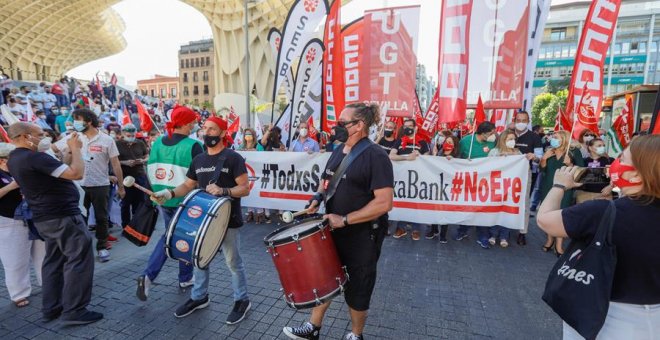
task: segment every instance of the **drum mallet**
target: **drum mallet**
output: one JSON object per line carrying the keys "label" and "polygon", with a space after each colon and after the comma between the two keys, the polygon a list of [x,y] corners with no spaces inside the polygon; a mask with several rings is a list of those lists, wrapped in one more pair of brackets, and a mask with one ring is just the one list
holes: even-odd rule
{"label": "drum mallet", "polygon": [[294,218],[299,216],[307,214],[310,212],[309,209],[306,209],[295,213],[293,213],[290,211],[286,211],[282,213],[282,221],[286,223],[290,223],[293,222]]}
{"label": "drum mallet", "polygon": [[135,182],[135,178],[131,176],[126,176],[123,181],[123,185],[126,187],[134,187],[139,190],[150,196],[153,196],[154,194],[153,192],[147,189],[136,183]]}

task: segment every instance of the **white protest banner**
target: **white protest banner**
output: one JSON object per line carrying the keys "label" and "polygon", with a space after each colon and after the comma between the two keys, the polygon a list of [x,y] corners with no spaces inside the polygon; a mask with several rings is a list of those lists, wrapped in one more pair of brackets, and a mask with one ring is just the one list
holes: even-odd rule
{"label": "white protest banner", "polygon": [[[274,66],[278,57],[280,49],[282,36],[280,31],[274,27],[269,31],[267,39],[271,47],[273,57],[274,61],[273,64]],[[294,83],[292,70],[290,69],[284,76],[284,81],[282,84],[285,88],[286,97],[289,102],[292,99]],[[276,89],[276,94],[278,93],[281,87]]]}
{"label": "white protest banner", "polygon": [[[295,131],[302,120],[301,118],[307,118],[308,115],[302,115],[307,113],[305,106],[309,92],[310,92],[312,83],[322,84],[322,60],[324,51],[322,41],[318,39],[311,39],[304,48],[302,57],[299,62],[295,82],[292,102],[291,103],[291,115],[290,119],[291,131]],[[320,96],[320,90],[316,93]],[[320,106],[316,109],[320,110]]]}
{"label": "white protest banner", "polygon": [[[421,156],[414,162],[394,162],[394,207],[389,216],[391,220],[414,222],[426,224],[456,224],[486,226],[500,225],[513,229],[523,229],[525,222],[525,208],[528,198],[529,164],[524,156],[497,157],[468,160],[455,159],[449,160],[439,157]],[[251,190],[250,195],[242,199],[243,206],[296,211],[303,210],[308,201],[321,185],[321,177],[330,153],[316,154],[280,152],[239,152],[246,160]]]}

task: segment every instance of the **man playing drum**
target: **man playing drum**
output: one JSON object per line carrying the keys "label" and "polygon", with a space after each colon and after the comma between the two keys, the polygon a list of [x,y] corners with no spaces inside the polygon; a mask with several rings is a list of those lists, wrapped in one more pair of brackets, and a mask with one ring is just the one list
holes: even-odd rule
{"label": "man playing drum", "polygon": [[[226,320],[227,324],[235,324],[242,321],[251,306],[248,296],[245,271],[239,251],[240,239],[239,229],[243,224],[240,198],[248,195],[250,191],[245,161],[238,153],[226,147],[228,143],[227,122],[219,117],[209,117],[204,124],[204,143],[208,150],[194,158],[187,173],[184,183],[173,189],[165,189],[154,193],[151,199],[160,204],[172,198],[184,196],[196,188],[200,188],[213,195],[231,197],[231,211],[226,234],[221,249],[226,261],[227,266],[231,273],[235,305]],[[184,317],[199,309],[207,307],[210,300],[208,296],[209,276],[209,269],[200,269],[194,267],[194,284],[191,293],[191,298],[178,308],[174,314],[178,317]]]}
{"label": "man playing drum", "polygon": [[[316,212],[320,203],[325,199],[326,203],[326,218],[333,231],[333,236],[338,254],[349,275],[349,280],[344,292],[344,296],[349,308],[353,331],[345,335],[344,339],[361,339],[366,320],[372,293],[375,285],[377,264],[382,244],[387,228],[387,212],[391,210],[393,201],[393,168],[386,152],[379,146],[368,141],[369,128],[380,121],[378,106],[359,103],[347,105],[343,111],[337,127],[339,136],[349,136],[343,138],[344,145],[335,149],[327,163],[323,178],[323,185],[309,203],[312,213]],[[318,339],[323,317],[331,302],[327,302],[312,309],[311,320],[298,327],[286,327],[282,330],[291,339]],[[353,150],[363,150],[346,169],[342,177],[340,167],[342,160]],[[335,172],[340,176],[338,184],[333,188]]]}

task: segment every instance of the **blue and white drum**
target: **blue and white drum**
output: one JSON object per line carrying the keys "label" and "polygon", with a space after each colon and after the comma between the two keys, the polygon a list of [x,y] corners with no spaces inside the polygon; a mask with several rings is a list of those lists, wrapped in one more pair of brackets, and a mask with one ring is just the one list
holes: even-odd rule
{"label": "blue and white drum", "polygon": [[200,269],[206,269],[217,253],[225,237],[231,213],[231,199],[227,197],[216,197],[202,190],[198,189],[189,193],[182,202],[167,229],[166,237],[165,250],[168,257],[190,263]]}

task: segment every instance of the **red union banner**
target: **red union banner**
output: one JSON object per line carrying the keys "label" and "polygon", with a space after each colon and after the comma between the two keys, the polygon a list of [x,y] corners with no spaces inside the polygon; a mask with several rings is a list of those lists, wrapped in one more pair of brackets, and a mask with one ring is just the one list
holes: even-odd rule
{"label": "red union banner", "polygon": [[476,52],[469,55],[468,96],[468,106],[475,107],[481,94],[485,109],[508,109],[521,108],[523,104],[525,71],[527,56],[527,42],[529,27],[529,0],[505,1],[486,0],[477,2],[472,7],[469,32],[469,50]]}
{"label": "red union banner", "polygon": [[433,136],[438,126],[439,107],[438,96],[438,92],[437,90],[424,116],[424,119],[421,125],[420,129],[426,132],[429,136]]}
{"label": "red union banner", "polygon": [[470,18],[472,7],[472,0],[447,0],[442,3],[440,22],[440,32],[438,76],[439,83],[437,92],[440,116],[437,123],[461,121],[466,118],[467,98],[468,64],[469,60]]}
{"label": "red union banner", "polygon": [[[577,52],[569,89],[569,94],[567,100],[566,114],[573,120],[573,114],[579,106],[584,94],[584,89],[588,89],[591,97],[591,102],[596,118],[596,123],[602,107],[603,89],[603,67],[609,45],[615,28],[621,1],[617,0],[593,0],[586,18]],[[586,125],[580,124],[584,127],[592,123],[592,117],[581,117],[579,121],[586,121]],[[583,130],[576,128],[577,132]]]}
{"label": "red union banner", "polygon": [[410,116],[414,103],[416,64],[416,49],[419,21],[419,14],[420,6],[409,6],[380,9],[365,12],[364,22],[363,51],[360,62],[360,77],[364,79],[360,84],[360,100],[377,103],[389,116]]}
{"label": "red union banner", "polygon": [[324,43],[325,47],[323,73],[323,96],[324,100],[323,111],[324,116],[322,130],[329,131],[336,123],[338,117],[345,105],[344,94],[344,62],[343,49],[341,35],[341,0],[335,0],[332,5],[325,24]]}
{"label": "red union banner", "polygon": [[[344,96],[345,104],[355,103],[360,101],[360,78],[361,54],[363,50],[361,45],[364,25],[364,19],[360,18],[344,27],[342,31],[343,64],[344,68],[343,72],[344,82]],[[341,112],[337,112],[338,116],[335,118],[339,119]]]}

